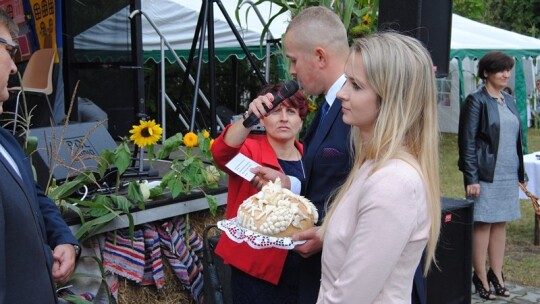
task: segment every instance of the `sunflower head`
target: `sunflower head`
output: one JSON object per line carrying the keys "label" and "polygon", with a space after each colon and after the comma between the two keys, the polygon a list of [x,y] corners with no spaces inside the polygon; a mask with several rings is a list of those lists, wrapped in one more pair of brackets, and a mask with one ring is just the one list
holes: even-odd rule
{"label": "sunflower head", "polygon": [[198,142],[198,137],[195,133],[191,132],[189,132],[184,136],[183,141],[184,145],[189,148],[193,148],[193,147],[197,146]]}
{"label": "sunflower head", "polygon": [[202,133],[203,137],[205,138],[209,138],[210,137],[210,133],[206,130],[205,129]]}
{"label": "sunflower head", "polygon": [[314,112],[318,109],[316,103],[314,101],[310,100],[308,100],[308,111],[310,112]]}
{"label": "sunflower head", "polygon": [[156,124],[154,120],[145,121],[141,120],[139,125],[134,125],[132,129],[128,132],[132,134],[129,139],[133,141],[138,147],[143,147],[156,144],[161,137],[162,133],[162,129],[159,124]]}

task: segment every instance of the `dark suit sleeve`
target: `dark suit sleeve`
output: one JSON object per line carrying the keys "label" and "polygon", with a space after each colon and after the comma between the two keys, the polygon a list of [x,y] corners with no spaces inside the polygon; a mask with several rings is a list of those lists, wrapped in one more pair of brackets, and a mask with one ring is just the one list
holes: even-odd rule
{"label": "dark suit sleeve", "polygon": [[60,244],[79,244],[62,217],[58,208],[54,202],[44,194],[42,190],[36,185],[36,189],[39,206],[41,212],[45,223],[48,242],[49,246],[53,249]]}
{"label": "dark suit sleeve", "polygon": [[48,245],[53,249],[60,244],[79,244],[62,217],[60,211],[54,202],[45,195],[43,191],[31,177],[33,176],[32,166],[29,159],[13,137],[7,135],[6,140],[10,141],[10,144],[18,147],[13,152],[12,156],[20,166],[19,170],[25,170],[27,178],[23,178],[28,189],[34,188],[35,190],[32,195],[35,195],[36,203],[39,207],[45,228]]}
{"label": "dark suit sleeve", "polygon": [[5,303],[6,281],[6,262],[5,245],[6,245],[4,240],[6,240],[5,233],[5,224],[4,213],[3,200],[0,195],[0,241],[0,256],[0,303]]}

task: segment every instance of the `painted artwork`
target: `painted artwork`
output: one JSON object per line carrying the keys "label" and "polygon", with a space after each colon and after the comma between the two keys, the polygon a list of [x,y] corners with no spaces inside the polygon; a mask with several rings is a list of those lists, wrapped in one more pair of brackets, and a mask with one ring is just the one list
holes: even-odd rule
{"label": "painted artwork", "polygon": [[18,24],[19,28],[19,36],[14,39],[20,46],[20,50],[14,59],[16,63],[17,62],[24,61],[29,59],[32,52],[29,42],[28,31],[28,27],[26,23],[25,15],[22,0],[0,0],[0,7],[5,10],[10,17]]}
{"label": "painted artwork", "polygon": [[56,48],[56,41],[55,18],[55,0],[30,0],[35,25],[39,43],[40,49],[45,48]]}
{"label": "painted artwork", "polygon": [[17,24],[24,23],[25,21],[25,17],[23,5],[22,0],[0,0],[0,5]]}

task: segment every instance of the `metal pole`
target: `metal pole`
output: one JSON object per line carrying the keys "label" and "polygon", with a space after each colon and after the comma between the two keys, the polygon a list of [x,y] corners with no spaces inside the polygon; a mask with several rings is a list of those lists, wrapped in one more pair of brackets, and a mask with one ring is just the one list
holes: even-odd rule
{"label": "metal pole", "polygon": [[160,36],[161,63],[160,64],[161,92],[160,96],[161,102],[161,117],[162,123],[161,125],[163,130],[162,135],[162,142],[166,140],[167,139],[166,130],[166,113],[165,90],[165,65],[164,44],[164,40],[162,36]]}

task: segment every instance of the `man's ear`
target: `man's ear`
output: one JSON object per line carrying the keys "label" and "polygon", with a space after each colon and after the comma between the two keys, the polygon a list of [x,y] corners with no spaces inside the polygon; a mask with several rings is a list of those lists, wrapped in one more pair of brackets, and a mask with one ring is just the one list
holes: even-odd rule
{"label": "man's ear", "polygon": [[321,47],[317,47],[316,49],[315,47],[315,55],[318,63],[320,67],[326,66],[328,62],[327,59],[328,54],[326,50],[325,49]]}

